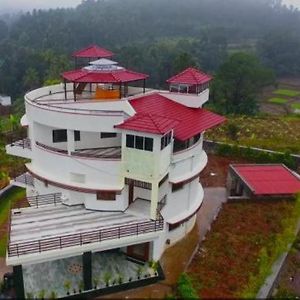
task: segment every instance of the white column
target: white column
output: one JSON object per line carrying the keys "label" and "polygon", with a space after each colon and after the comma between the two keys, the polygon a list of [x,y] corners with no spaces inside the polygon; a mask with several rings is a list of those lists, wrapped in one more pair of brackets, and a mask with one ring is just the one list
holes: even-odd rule
{"label": "white column", "polygon": [[74,130],[69,130],[68,128],[67,133],[67,143],[68,153],[70,156],[72,151],[73,153],[75,150],[74,132]]}

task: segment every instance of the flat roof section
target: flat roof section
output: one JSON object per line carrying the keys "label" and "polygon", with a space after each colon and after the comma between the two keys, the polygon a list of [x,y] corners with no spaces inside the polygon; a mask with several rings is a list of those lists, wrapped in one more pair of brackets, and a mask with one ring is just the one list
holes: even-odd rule
{"label": "flat roof section", "polygon": [[236,164],[230,166],[237,175],[252,191],[256,196],[263,195],[292,195],[300,191],[300,177],[298,176],[292,171],[285,166],[281,164],[257,165],[259,164]]}

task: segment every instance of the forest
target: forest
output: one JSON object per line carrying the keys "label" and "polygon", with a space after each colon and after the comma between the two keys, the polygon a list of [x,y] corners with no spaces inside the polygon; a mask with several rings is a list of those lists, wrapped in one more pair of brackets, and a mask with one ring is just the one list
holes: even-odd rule
{"label": "forest", "polygon": [[[164,87],[167,78],[188,66],[196,66],[209,73],[217,76],[216,84],[226,86],[223,80],[226,76],[226,71],[230,73],[227,66],[235,59],[241,61],[245,71],[254,79],[255,75],[247,70],[247,65],[254,66],[254,73],[264,71],[258,78],[263,81],[252,81],[252,85],[258,89],[276,78],[284,76],[295,77],[300,76],[300,13],[297,9],[283,5],[281,0],[156,0],[85,0],[76,8],[48,10],[36,10],[11,19],[0,18],[0,94],[7,94],[12,96],[14,100],[20,99],[27,90],[59,80],[61,72],[75,67],[70,55],[73,51],[95,43],[116,53],[115,59],[125,66],[150,75],[148,87]],[[249,96],[254,97],[255,92]]]}

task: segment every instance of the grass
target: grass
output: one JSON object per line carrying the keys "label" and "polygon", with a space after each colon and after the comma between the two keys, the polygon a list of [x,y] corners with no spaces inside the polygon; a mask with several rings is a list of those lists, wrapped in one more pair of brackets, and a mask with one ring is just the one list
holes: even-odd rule
{"label": "grass", "polygon": [[288,100],[287,100],[283,98],[273,97],[275,98],[271,98],[267,101],[274,104],[283,104],[287,103]]}
{"label": "grass", "polygon": [[291,106],[292,108],[296,110],[296,109],[300,110],[300,103],[293,103]]}
{"label": "grass", "polygon": [[[284,152],[288,151],[295,154],[300,153],[300,117],[293,116],[285,117],[266,116],[260,117],[254,117],[240,116],[230,117],[226,117],[228,121],[223,125],[207,131],[205,137],[211,140],[234,144],[237,144],[252,147],[256,147]],[[233,124],[237,127],[236,134],[232,136],[231,127],[233,126],[228,124]]]}
{"label": "grass", "polygon": [[287,249],[288,244],[293,241],[296,226],[300,213],[299,201],[253,201],[237,203],[226,203],[201,246],[200,250],[195,256],[188,270],[188,274],[192,277],[194,282],[202,283],[198,292],[200,299],[211,298],[255,298],[256,294],[271,270],[272,265],[279,255]]}
{"label": "grass", "polygon": [[277,89],[279,90],[275,90],[273,93],[273,94],[286,96],[289,97],[295,97],[299,95],[300,95],[300,92],[298,91],[287,89]]}
{"label": "grass", "polygon": [[21,188],[13,188],[6,193],[0,197],[0,228],[1,232],[0,243],[0,256],[5,256],[6,250],[6,248],[7,234],[3,232],[5,232],[5,225],[8,219],[10,211],[10,207],[15,205],[18,201],[22,200],[25,196],[25,190]]}

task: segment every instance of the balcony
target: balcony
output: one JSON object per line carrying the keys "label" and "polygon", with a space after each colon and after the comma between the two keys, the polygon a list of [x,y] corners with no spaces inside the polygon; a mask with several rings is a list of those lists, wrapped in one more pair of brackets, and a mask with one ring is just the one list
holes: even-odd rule
{"label": "balcony", "polygon": [[7,154],[8,154],[25,158],[30,159],[32,158],[31,146],[31,142],[29,138],[26,138],[19,140],[6,145],[6,150]]}
{"label": "balcony", "polygon": [[113,247],[133,243],[142,242],[146,239],[151,240],[158,236],[158,232],[163,230],[163,219],[153,220],[129,213],[115,212],[107,212],[87,210],[81,205],[69,207],[56,202],[56,205],[39,205],[39,208],[28,208],[16,210],[12,210],[10,232],[8,248],[8,263],[13,263],[22,261],[22,256],[27,256],[33,253],[32,260],[36,259],[36,254],[47,255],[44,257],[54,256],[58,253],[54,250],[64,250],[64,253],[73,254],[80,253],[84,250],[90,250]]}
{"label": "balcony", "polygon": [[[71,151],[71,156],[77,156],[83,158],[107,159],[113,159],[120,160],[121,158],[121,147],[107,147],[103,148],[99,148],[83,149],[79,149],[72,152]],[[39,142],[36,142],[36,145],[41,148],[47,151],[59,153],[58,154],[68,155],[68,151],[57,148],[50,146],[48,146]]]}

